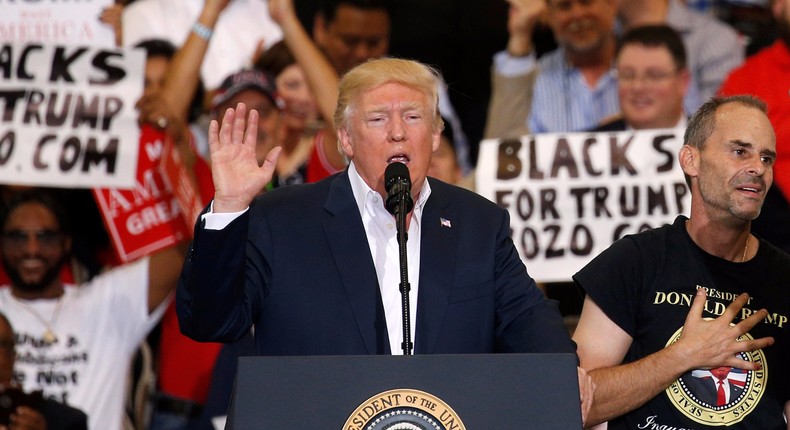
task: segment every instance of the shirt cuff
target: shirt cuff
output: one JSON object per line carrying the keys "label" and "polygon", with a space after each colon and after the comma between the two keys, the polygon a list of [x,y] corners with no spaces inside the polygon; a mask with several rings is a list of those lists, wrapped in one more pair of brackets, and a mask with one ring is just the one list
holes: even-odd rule
{"label": "shirt cuff", "polygon": [[496,73],[505,77],[513,77],[522,76],[527,74],[537,67],[537,58],[534,51],[525,57],[516,57],[509,55],[506,50],[495,54],[493,59]]}
{"label": "shirt cuff", "polygon": [[214,213],[213,210],[213,201],[212,201],[208,212],[202,215],[201,218],[204,222],[204,229],[209,230],[222,230],[234,220],[250,209],[248,208],[238,212],[220,213]]}

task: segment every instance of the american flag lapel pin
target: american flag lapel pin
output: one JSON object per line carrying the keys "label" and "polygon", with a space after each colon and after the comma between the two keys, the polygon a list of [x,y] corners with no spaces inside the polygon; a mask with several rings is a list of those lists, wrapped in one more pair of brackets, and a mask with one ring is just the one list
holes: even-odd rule
{"label": "american flag lapel pin", "polygon": [[443,218],[440,217],[440,225],[443,227],[451,228],[452,227],[451,222],[450,220]]}

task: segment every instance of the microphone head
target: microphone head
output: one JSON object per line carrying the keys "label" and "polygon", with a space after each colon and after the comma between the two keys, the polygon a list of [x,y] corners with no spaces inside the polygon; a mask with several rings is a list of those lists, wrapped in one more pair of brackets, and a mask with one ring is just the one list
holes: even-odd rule
{"label": "microphone head", "polygon": [[399,162],[395,162],[389,164],[385,170],[385,189],[388,195],[385,204],[386,209],[394,215],[401,210],[399,206],[399,202],[404,202],[404,215],[410,211],[413,206],[413,201],[410,194],[411,182],[408,167],[404,164]]}
{"label": "microphone head", "polygon": [[397,183],[401,183],[405,182],[407,185],[407,190],[410,190],[411,182],[408,168],[404,163],[398,162],[392,162],[386,167],[384,176],[385,180],[385,190],[389,193],[394,185]]}

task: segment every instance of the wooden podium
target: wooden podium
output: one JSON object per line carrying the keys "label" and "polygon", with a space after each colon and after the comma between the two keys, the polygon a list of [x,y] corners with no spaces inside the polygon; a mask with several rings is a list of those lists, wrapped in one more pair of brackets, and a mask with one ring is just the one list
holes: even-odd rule
{"label": "wooden podium", "polygon": [[241,357],[226,429],[242,430],[257,429],[353,430],[420,429],[445,430],[505,430],[509,429],[572,430],[582,428],[575,354],[480,354],[474,355],[262,357]]}

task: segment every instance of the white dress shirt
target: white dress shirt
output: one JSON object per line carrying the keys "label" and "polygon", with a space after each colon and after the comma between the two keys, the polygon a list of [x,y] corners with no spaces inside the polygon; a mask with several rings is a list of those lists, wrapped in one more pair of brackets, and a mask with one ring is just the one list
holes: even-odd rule
{"label": "white dress shirt", "polygon": [[[360,176],[352,162],[349,167],[349,177],[354,197],[359,208],[377,275],[385,314],[391,351],[395,355],[402,355],[403,328],[400,283],[400,271],[399,248],[397,237],[396,222],[394,216],[387,211],[380,195],[369,187]],[[410,335],[412,344],[415,338],[416,326],[417,299],[419,287],[420,253],[420,230],[422,211],[431,191],[426,179],[415,203],[408,229],[407,252],[408,281],[410,285],[409,297],[411,329]]]}

